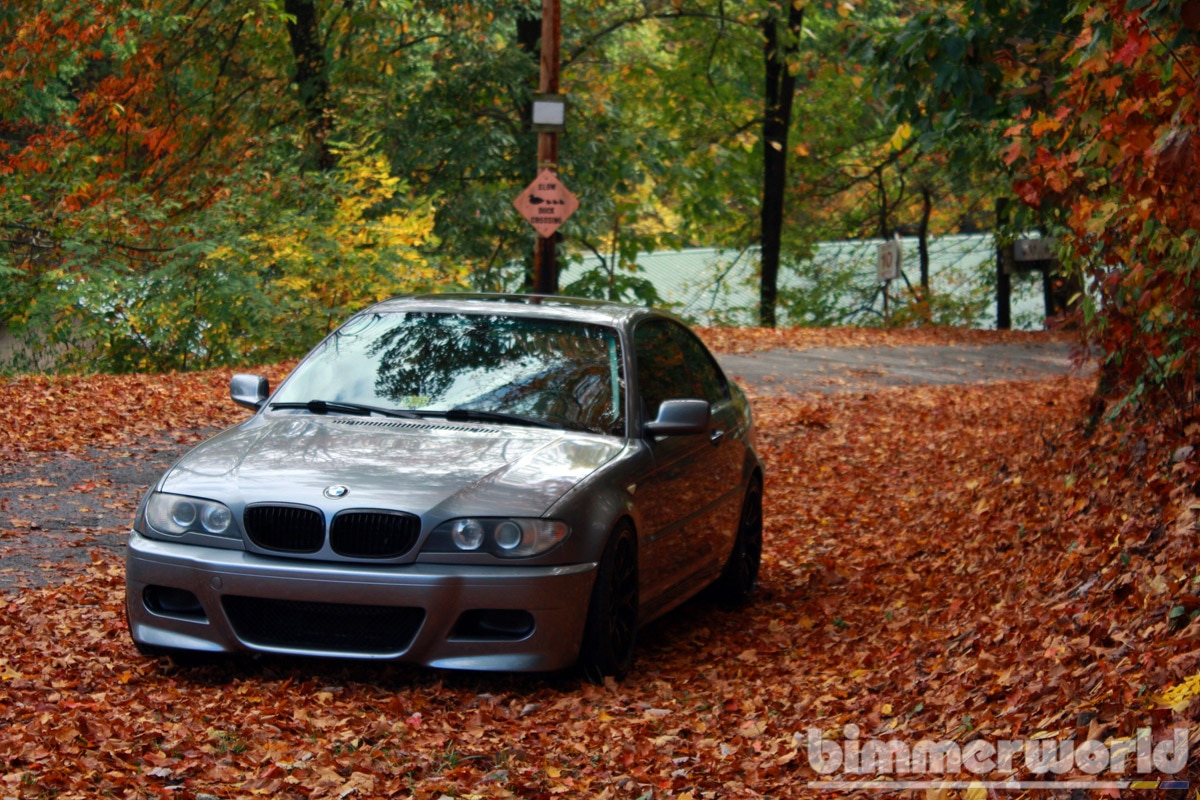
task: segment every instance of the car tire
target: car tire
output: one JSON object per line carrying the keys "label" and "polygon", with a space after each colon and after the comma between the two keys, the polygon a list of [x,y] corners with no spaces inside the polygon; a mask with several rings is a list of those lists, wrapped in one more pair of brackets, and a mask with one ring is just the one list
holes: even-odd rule
{"label": "car tire", "polygon": [[733,549],[714,587],[716,595],[722,602],[734,605],[744,605],[751,601],[757,587],[762,548],[762,492],[761,479],[755,475],[748,488],[743,503]]}
{"label": "car tire", "polygon": [[601,684],[608,676],[620,681],[628,672],[633,664],[639,601],[636,535],[628,522],[623,522],[611,534],[601,559],[591,597],[581,649],[580,666],[585,676],[590,682]]}

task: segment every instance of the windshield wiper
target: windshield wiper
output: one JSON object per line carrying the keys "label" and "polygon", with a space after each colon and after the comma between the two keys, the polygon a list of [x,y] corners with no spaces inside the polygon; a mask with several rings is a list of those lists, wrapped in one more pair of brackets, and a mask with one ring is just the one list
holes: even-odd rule
{"label": "windshield wiper", "polygon": [[421,416],[441,416],[450,421],[476,421],[510,423],[543,428],[560,429],[564,427],[562,423],[511,413],[488,410],[474,409],[458,406],[445,411],[421,411]]}
{"label": "windshield wiper", "polygon": [[420,419],[420,415],[409,411],[382,408],[358,403],[315,399],[305,402],[274,402],[269,405],[273,409],[304,409],[314,414],[326,414],[330,412],[363,415],[377,414],[390,417],[410,419]]}

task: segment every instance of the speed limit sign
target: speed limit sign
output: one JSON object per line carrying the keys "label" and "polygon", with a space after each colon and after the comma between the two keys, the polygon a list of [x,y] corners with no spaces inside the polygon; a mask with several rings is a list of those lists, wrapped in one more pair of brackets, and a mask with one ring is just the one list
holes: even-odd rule
{"label": "speed limit sign", "polygon": [[901,271],[901,251],[900,242],[895,240],[878,245],[877,277],[880,282],[890,281],[899,278]]}

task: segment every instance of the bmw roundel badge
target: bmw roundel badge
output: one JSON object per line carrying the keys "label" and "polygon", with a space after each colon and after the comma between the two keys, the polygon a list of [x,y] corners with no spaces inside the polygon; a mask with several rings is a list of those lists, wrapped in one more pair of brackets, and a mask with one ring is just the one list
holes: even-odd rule
{"label": "bmw roundel badge", "polygon": [[333,485],[326,488],[323,493],[325,497],[333,499],[341,498],[345,496],[349,493],[349,488],[343,485]]}

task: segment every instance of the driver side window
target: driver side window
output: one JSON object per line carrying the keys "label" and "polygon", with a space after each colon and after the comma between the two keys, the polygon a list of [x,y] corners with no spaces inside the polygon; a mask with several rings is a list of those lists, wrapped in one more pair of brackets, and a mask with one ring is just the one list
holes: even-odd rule
{"label": "driver side window", "polygon": [[669,399],[708,399],[703,385],[698,381],[689,368],[685,355],[671,329],[672,323],[665,320],[651,320],[638,326],[634,336],[635,352],[637,363],[637,379],[646,420],[656,419],[662,401]]}

